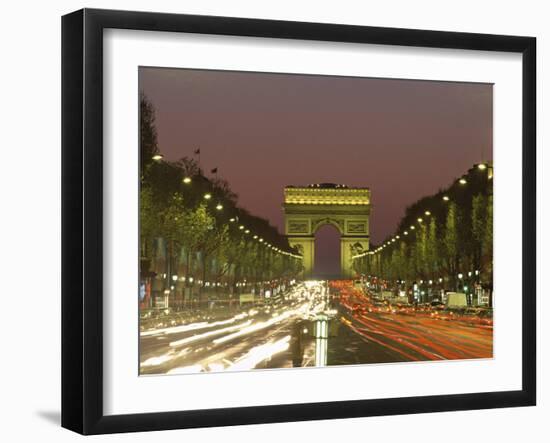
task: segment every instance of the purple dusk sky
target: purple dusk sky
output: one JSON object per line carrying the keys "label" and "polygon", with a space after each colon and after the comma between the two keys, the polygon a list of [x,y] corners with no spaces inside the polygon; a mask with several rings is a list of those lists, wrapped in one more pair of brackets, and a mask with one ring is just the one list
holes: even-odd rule
{"label": "purple dusk sky", "polygon": [[[176,160],[184,156],[192,156],[194,148],[201,148],[201,166],[205,172],[217,166],[219,176],[225,178],[239,197],[239,204],[254,214],[268,219],[284,234],[282,204],[284,186],[328,182],[371,188],[371,242],[378,243],[395,230],[408,205],[448,185],[477,162],[492,160],[492,85],[484,84],[321,76],[155,68],[140,68],[140,88],[155,106],[159,148],[168,160]],[[319,249],[323,251],[337,240],[330,230],[323,230]]]}

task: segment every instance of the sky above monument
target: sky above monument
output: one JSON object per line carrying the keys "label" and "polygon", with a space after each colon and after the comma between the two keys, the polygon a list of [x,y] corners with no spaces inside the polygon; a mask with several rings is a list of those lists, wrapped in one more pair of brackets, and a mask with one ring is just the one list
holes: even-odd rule
{"label": "sky above monument", "polygon": [[[284,234],[282,204],[284,186],[327,182],[370,188],[372,204],[370,224],[371,243],[377,244],[394,232],[407,207],[423,196],[430,195],[447,186],[479,161],[492,161],[493,103],[492,85],[488,84],[281,74],[159,68],[139,68],[139,86],[155,107],[159,149],[168,161],[193,156],[193,151],[200,148],[200,164],[207,175],[211,169],[218,168],[218,176],[225,178],[239,197],[239,205],[268,220]],[[335,233],[325,228],[319,235],[319,251],[329,251],[335,242]],[[327,252],[317,258],[326,272],[331,260]]]}

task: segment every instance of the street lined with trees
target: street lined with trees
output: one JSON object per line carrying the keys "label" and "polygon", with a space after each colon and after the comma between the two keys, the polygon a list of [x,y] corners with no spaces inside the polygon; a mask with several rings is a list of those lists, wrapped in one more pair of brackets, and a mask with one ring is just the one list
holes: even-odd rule
{"label": "street lined with trees", "polygon": [[377,280],[378,284],[390,289],[410,291],[416,301],[425,302],[447,291],[454,291],[467,293],[469,304],[491,304],[490,296],[482,300],[485,294],[492,294],[493,256],[493,194],[492,189],[493,168],[489,164],[481,163],[474,166],[463,176],[454,181],[449,187],[434,194],[419,200],[407,208],[396,232],[370,251],[354,256],[354,267],[356,272]]}
{"label": "street lined with trees", "polygon": [[[265,294],[266,290],[272,292],[300,273],[301,269],[301,257],[267,220],[255,216],[237,206],[237,196],[226,181],[216,176],[207,178],[196,158],[186,157],[174,162],[165,160],[159,149],[155,123],[155,113],[152,105],[143,94],[140,98],[140,253],[141,301],[143,307],[180,307],[190,305],[203,305],[211,298],[223,300],[240,293]],[[200,148],[193,151],[200,156]]]}

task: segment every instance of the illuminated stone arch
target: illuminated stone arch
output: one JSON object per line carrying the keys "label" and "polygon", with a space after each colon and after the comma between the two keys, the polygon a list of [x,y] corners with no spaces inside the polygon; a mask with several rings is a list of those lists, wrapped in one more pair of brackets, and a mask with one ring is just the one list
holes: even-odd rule
{"label": "illuminated stone arch", "polygon": [[313,278],[315,247],[315,233],[321,227],[327,224],[333,225],[340,232],[341,263],[340,267],[342,278],[353,278],[352,256],[369,249],[370,190],[366,188],[352,188],[342,185],[327,183],[303,187],[287,186],[284,190],[284,197],[285,233],[291,246],[298,247],[303,256],[304,278]]}

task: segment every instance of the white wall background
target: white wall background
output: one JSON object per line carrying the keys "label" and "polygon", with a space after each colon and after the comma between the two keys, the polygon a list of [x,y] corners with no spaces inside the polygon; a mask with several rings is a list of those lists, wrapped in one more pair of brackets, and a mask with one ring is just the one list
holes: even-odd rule
{"label": "white wall background", "polygon": [[[475,1],[447,2],[426,0],[375,2],[288,0],[265,2],[241,0],[206,0],[174,3],[166,0],[54,1],[48,2],[11,2],[3,5],[0,45],[0,155],[0,274],[2,278],[0,290],[0,438],[4,441],[72,441],[84,438],[59,427],[60,397],[60,15],[83,7],[142,10],[383,26],[537,36],[538,43],[539,239],[539,275],[550,266],[549,234],[539,228],[550,222],[548,198],[544,206],[542,195],[550,195],[549,180],[541,177],[543,169],[550,173],[549,156],[542,154],[543,140],[550,122],[550,94],[541,80],[550,77],[550,30],[545,2],[533,0],[515,1]],[[545,311],[549,305],[544,296],[550,288],[546,278],[539,278],[539,407],[356,419],[120,435],[96,437],[94,441],[176,441],[180,440],[262,442],[310,440],[331,442],[345,439],[436,442],[491,441],[547,441],[549,433],[547,422],[550,411],[550,386],[544,374],[550,369],[548,342],[550,332]]]}

